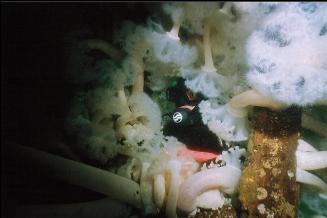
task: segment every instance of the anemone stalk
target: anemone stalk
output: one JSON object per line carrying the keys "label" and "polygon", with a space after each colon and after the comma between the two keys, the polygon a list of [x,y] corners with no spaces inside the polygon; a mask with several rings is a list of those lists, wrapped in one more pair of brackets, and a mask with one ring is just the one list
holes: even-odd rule
{"label": "anemone stalk", "polygon": [[180,39],[178,35],[179,35],[179,30],[182,22],[180,20],[175,22],[174,23],[172,28],[168,33],[167,31],[168,36],[175,40],[180,41]]}
{"label": "anemone stalk", "polygon": [[211,27],[211,23],[209,18],[207,18],[204,23],[203,43],[204,55],[204,64],[201,68],[202,71],[214,73],[216,72],[216,68],[214,66],[212,55],[210,40]]}

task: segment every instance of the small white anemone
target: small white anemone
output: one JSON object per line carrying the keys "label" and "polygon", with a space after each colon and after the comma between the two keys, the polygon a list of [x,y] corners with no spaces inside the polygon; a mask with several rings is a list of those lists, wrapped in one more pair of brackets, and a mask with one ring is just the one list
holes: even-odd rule
{"label": "small white anemone", "polygon": [[212,99],[211,101],[207,100],[208,101],[202,101],[199,105],[200,112],[202,116],[202,120],[204,124],[208,125],[209,130],[216,134],[219,137],[227,141],[244,141],[248,139],[248,129],[247,110],[234,110],[230,109],[229,104],[224,105],[220,105]]}
{"label": "small white anemone", "polygon": [[225,196],[217,189],[213,190],[210,190],[203,193],[199,195],[196,199],[196,201],[197,207],[211,209],[221,208],[226,202],[227,200]]}
{"label": "small white anemone", "polygon": [[200,70],[192,69],[191,68],[187,69],[186,68],[181,70],[181,75],[185,80],[185,85],[194,92],[196,93],[200,93],[209,98],[213,98],[218,97],[223,94],[224,91],[228,89],[227,84],[228,86],[228,82],[225,76],[219,74],[214,72],[208,72]]}
{"label": "small white anemone", "polygon": [[[202,45],[204,62],[202,66],[198,69],[186,68],[181,70],[180,75],[186,80],[185,85],[190,89],[196,93],[200,92],[200,93],[209,98],[213,98],[221,96],[223,93],[232,88],[231,84],[234,83],[224,76],[218,73],[214,62],[212,54],[211,37],[211,30],[213,29],[214,25],[211,19],[208,17],[202,21],[203,23]],[[203,7],[210,5],[210,3],[207,4],[200,6]],[[214,7],[209,9],[209,11],[214,10]],[[212,12],[208,12],[207,16]]]}
{"label": "small white anemone", "polygon": [[[124,146],[121,146],[120,153],[130,156],[136,156],[140,151],[149,150],[157,150],[160,143],[154,143],[156,139],[161,137],[159,133],[161,128],[161,112],[159,106],[143,91],[144,87],[144,67],[143,63],[135,61],[131,67],[132,73],[135,74],[132,89],[132,93],[128,98],[125,94],[124,87],[118,93],[119,98],[124,105],[127,111],[127,113],[117,119],[116,126],[116,133],[118,140],[122,140]],[[132,58],[131,61],[136,60]]]}
{"label": "small white anemone", "polygon": [[196,61],[198,57],[196,48],[186,44],[182,44],[181,42],[171,38],[165,33],[162,34],[154,31],[147,37],[149,41],[153,47],[153,58],[157,59],[157,61],[166,63],[167,64],[173,64],[179,66],[186,66],[190,65]]}

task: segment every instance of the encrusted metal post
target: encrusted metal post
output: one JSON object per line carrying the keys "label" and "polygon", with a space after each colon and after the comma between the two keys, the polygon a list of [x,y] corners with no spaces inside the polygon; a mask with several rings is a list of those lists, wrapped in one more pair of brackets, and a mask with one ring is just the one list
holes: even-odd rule
{"label": "encrusted metal post", "polygon": [[248,145],[248,152],[247,165],[242,173],[240,184],[240,199],[242,206],[242,217],[272,217],[276,218],[283,217],[297,217],[297,213],[299,196],[299,189],[296,180],[296,158],[295,153],[300,134],[301,124],[301,110],[295,107],[291,107],[281,111],[272,111],[271,109],[255,107],[253,117],[253,128]]}

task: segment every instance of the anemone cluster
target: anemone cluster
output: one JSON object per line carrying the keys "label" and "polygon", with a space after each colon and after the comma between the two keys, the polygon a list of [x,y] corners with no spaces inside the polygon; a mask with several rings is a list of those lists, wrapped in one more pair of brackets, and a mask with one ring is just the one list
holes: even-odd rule
{"label": "anemone cluster", "polygon": [[[71,148],[84,158],[105,165],[107,169],[140,184],[142,207],[145,214],[165,213],[167,217],[177,217],[177,210],[187,215],[194,213],[198,207],[205,208],[218,208],[225,204],[231,204],[231,198],[236,194],[242,166],[240,157],[245,155],[245,149],[234,145],[216,158],[212,163],[201,168],[202,163],[190,155],[180,155],[179,151],[188,147],[174,137],[163,134],[163,114],[169,113],[174,104],[163,94],[179,79],[183,79],[185,86],[194,93],[203,95],[204,99],[198,105],[203,124],[217,136],[217,147],[220,139],[241,146],[247,141],[250,129],[248,120],[252,105],[278,109],[292,105],[307,106],[327,103],[327,3],[281,3],[181,2],[162,4],[162,11],[170,17],[169,26],[149,18],[146,23],[123,22],[116,31],[112,42],[96,39],[78,40],[71,36],[69,70],[71,80],[82,88],[77,91],[67,122],[66,134],[73,138]],[[325,192],[327,187],[323,181],[307,174],[303,171],[326,167],[326,152],[301,150],[297,153],[299,161],[298,181],[310,184]],[[123,155],[128,161],[118,167],[107,165]],[[95,50],[106,54],[106,58],[98,59],[87,54]],[[307,166],[306,162],[317,158],[321,160],[320,165]]]}

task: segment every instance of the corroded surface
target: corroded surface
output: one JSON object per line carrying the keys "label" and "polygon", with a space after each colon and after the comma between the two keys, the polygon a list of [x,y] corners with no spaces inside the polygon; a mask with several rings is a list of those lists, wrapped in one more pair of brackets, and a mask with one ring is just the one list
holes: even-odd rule
{"label": "corroded surface", "polygon": [[215,210],[209,209],[199,209],[194,218],[231,218],[237,218],[237,215],[233,207],[229,203],[229,205],[226,204],[222,207]]}
{"label": "corroded surface", "polygon": [[301,125],[301,113],[299,109],[295,108],[290,108],[284,111],[276,112],[262,108],[256,108],[254,112],[253,132],[250,137],[248,148],[249,155],[247,162],[247,166],[243,171],[240,183],[240,200],[242,204],[243,217],[297,217],[297,208],[299,196],[295,175],[296,169],[296,164],[295,153]]}
{"label": "corroded surface", "polygon": [[253,130],[257,132],[261,132],[268,136],[273,137],[286,137],[286,138],[295,133],[298,133],[301,129],[301,110],[295,107],[291,107],[282,111],[273,111],[266,108],[256,107],[254,111]]}

